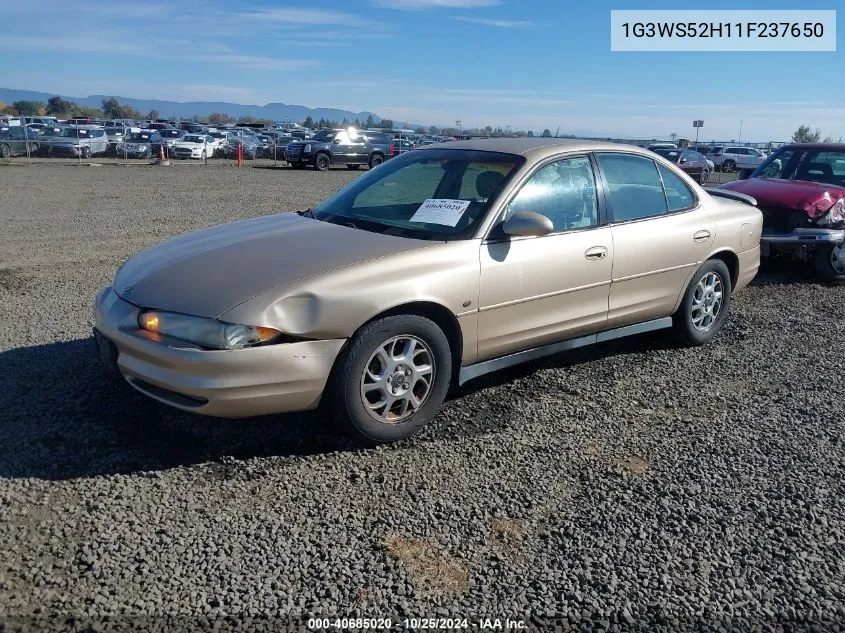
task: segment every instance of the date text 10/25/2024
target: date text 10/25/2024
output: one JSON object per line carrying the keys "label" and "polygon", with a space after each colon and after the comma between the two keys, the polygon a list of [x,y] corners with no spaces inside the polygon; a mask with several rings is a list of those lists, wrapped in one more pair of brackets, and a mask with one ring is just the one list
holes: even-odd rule
{"label": "date text 10/25/2024", "polygon": [[373,631],[386,630],[469,630],[492,631],[520,631],[529,629],[526,621],[521,619],[496,617],[471,618],[438,618],[412,617],[394,621],[390,618],[312,618],[308,620],[307,625],[308,629],[318,631],[343,630],[369,630]]}

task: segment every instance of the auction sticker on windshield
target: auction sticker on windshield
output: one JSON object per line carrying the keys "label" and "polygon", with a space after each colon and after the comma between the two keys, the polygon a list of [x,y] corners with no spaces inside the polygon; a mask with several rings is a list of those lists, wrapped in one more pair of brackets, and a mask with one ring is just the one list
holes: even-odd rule
{"label": "auction sticker on windshield", "polygon": [[426,199],[410,219],[411,222],[437,224],[455,227],[472,201],[465,200],[443,199]]}

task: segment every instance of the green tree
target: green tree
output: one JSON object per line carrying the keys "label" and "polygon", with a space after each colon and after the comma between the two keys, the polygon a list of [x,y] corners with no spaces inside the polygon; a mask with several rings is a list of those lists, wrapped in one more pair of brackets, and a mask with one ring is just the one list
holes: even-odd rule
{"label": "green tree", "polygon": [[548,138],[552,137],[551,131],[547,128],[545,129],[544,129],[541,136],[544,138]]}
{"label": "green tree", "polygon": [[31,116],[38,115],[47,108],[44,103],[37,101],[25,101],[16,101],[12,103],[12,107],[16,112],[18,114],[24,116]]}
{"label": "green tree", "polygon": [[527,137],[533,138],[534,136],[534,132],[530,130],[527,133]]}
{"label": "green tree", "polygon": [[382,119],[381,124],[382,129],[387,130],[392,130],[394,124],[392,120],[388,119]]}
{"label": "green tree", "polygon": [[232,120],[230,116],[224,113],[215,112],[217,113],[212,113],[208,116],[208,120],[210,124],[214,125],[218,125],[230,123]]}
{"label": "green tree", "polygon": [[59,117],[64,117],[68,115],[72,109],[73,103],[65,100],[58,96],[53,96],[48,99],[46,109],[46,113],[49,115]]}
{"label": "green tree", "polygon": [[110,97],[110,98],[102,100],[102,110],[106,118],[115,119],[124,119],[122,118],[137,119],[141,117],[140,113],[135,109],[129,106],[121,105],[115,97]]}
{"label": "green tree", "polygon": [[429,134],[433,136],[439,135],[440,131],[440,130],[437,126],[431,125],[428,129]]}
{"label": "green tree", "polygon": [[812,131],[808,125],[801,125],[793,134],[792,141],[796,143],[813,143],[818,142],[821,138],[821,130],[817,128],[815,131]]}
{"label": "green tree", "polygon": [[426,130],[425,127],[421,126],[415,128],[415,133],[421,135],[426,134]]}
{"label": "green tree", "polygon": [[303,123],[303,127],[310,129],[314,128],[314,123],[313,119],[311,115],[308,115]]}
{"label": "green tree", "polygon": [[376,124],[372,115],[368,115],[367,119],[366,120],[365,125],[367,129],[375,127]]}
{"label": "green tree", "polygon": [[839,138],[835,140],[831,135],[829,135],[824,138],[822,142],[825,143],[839,143],[839,144],[843,143],[843,137],[840,136]]}

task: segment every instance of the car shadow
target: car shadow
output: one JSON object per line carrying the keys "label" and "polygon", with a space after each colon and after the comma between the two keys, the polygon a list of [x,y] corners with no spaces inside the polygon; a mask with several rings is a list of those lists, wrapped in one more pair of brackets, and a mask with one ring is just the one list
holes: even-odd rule
{"label": "car shadow", "polygon": [[[0,352],[0,394],[4,403],[0,412],[0,477],[58,480],[130,473],[147,473],[218,460],[228,456],[237,459],[302,456],[362,449],[331,424],[323,410],[234,420],[215,418],[186,413],[158,403],[132,389],[123,380],[104,371],[92,338],[76,340],[17,348]],[[483,376],[470,382],[449,396],[452,400],[552,367],[560,368],[620,353],[640,353],[647,349],[674,346],[671,337],[649,334],[572,351]],[[460,427],[434,428],[407,442],[438,442],[446,435],[465,436],[496,431],[482,420]],[[405,442],[394,445],[401,450]]]}
{"label": "car shadow", "polygon": [[121,379],[108,374],[102,366],[91,338],[18,348],[0,352],[0,438],[0,477],[15,478],[31,477],[54,480],[123,473],[152,471],[216,460],[226,456],[242,459],[265,456],[298,456],[358,448],[334,429],[320,412],[267,416],[238,420],[214,418],[186,413],[158,403],[135,391]]}

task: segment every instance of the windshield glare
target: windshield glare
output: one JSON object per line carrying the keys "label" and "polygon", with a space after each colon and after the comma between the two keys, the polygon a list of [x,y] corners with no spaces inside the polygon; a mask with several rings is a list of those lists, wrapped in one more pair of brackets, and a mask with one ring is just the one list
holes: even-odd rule
{"label": "windshield glare", "polygon": [[205,137],[200,135],[186,135],[183,139],[183,141],[193,143],[201,143],[199,144],[205,143]]}
{"label": "windshield glare", "polygon": [[468,239],[472,237],[500,189],[524,162],[521,156],[491,152],[458,150],[432,150],[404,154],[365,174],[314,210],[314,216],[320,220],[385,234],[419,239],[438,240]]}
{"label": "windshield glare", "polygon": [[311,140],[317,141],[321,142],[330,141],[334,138],[336,132],[328,130],[324,130],[314,134]]}
{"label": "windshield glare", "polygon": [[81,129],[75,128],[66,128],[61,132],[60,136],[65,137],[70,137],[75,138],[80,137],[84,137],[88,135],[88,130]]}

